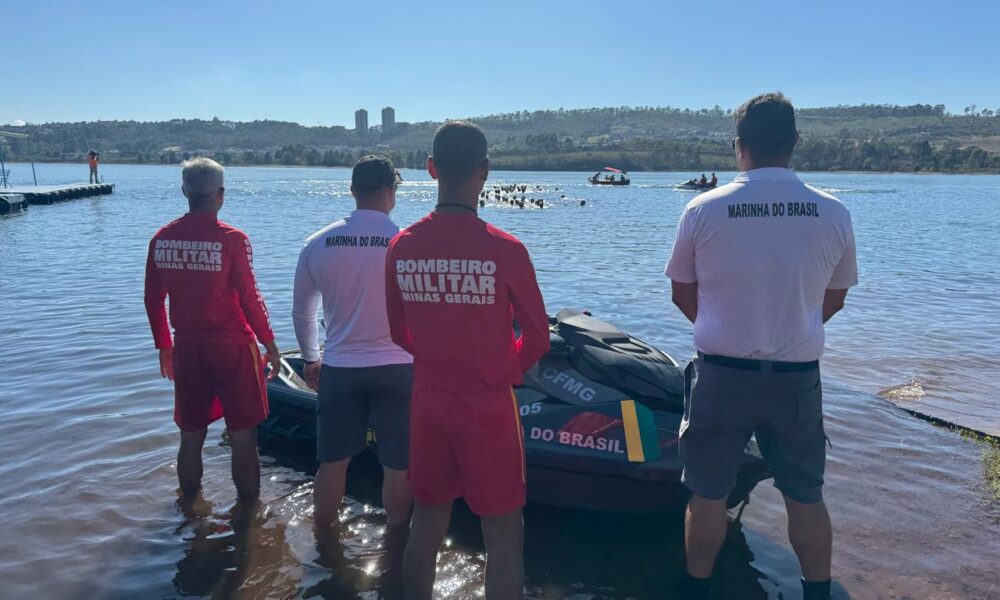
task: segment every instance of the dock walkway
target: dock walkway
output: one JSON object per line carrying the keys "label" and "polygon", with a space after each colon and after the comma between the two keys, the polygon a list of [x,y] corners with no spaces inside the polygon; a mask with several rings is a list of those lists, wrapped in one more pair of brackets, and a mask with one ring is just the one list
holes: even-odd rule
{"label": "dock walkway", "polygon": [[74,184],[47,186],[17,186],[0,189],[0,194],[23,195],[26,201],[31,205],[44,204],[52,204],[56,202],[87,197],[111,194],[114,192],[114,184],[100,183],[102,184]]}

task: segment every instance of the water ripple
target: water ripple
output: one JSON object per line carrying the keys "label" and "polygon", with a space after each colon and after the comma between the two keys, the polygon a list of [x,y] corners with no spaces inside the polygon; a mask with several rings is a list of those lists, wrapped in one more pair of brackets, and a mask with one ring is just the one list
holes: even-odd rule
{"label": "water ripple", "polygon": [[[105,176],[119,184],[115,195],[35,208],[14,218],[0,217],[0,363],[5,367],[0,392],[0,503],[8,544],[0,544],[0,572],[6,597],[383,597],[391,594],[392,567],[375,485],[353,493],[343,530],[332,547],[318,545],[312,533],[311,480],[308,467],[264,456],[262,505],[247,511],[234,506],[228,450],[214,426],[205,447],[205,495],[194,504],[177,503],[171,386],[160,378],[140,296],[148,237],[183,211],[176,167],[107,165]],[[1000,427],[1000,302],[1000,178],[996,177],[804,174],[805,181],[838,194],[853,211],[862,279],[828,329],[828,352],[824,360],[826,425],[831,438],[826,492],[836,528],[835,576],[852,597],[988,597],[1000,591],[1000,505],[983,486],[981,447],[896,409],[886,398],[980,428]],[[680,212],[693,195],[670,189],[690,174],[635,174],[630,189],[594,189],[573,173],[492,173],[493,183],[536,183],[530,194],[547,202],[544,211],[486,206],[485,217],[523,239],[531,250],[548,308],[584,307],[683,359],[692,353],[689,323],[669,305],[668,282],[662,275]],[[653,598],[675,588],[683,572],[682,539],[678,523],[652,516],[597,515],[532,507],[527,512],[526,566],[530,598]],[[352,208],[347,169],[229,169],[224,219],[252,235],[257,270],[281,346],[293,346],[290,288],[297,252],[306,236]],[[795,597],[798,567],[786,543],[780,494],[762,484],[745,514],[743,528],[732,527],[719,567],[728,597]],[[458,510],[448,546],[441,549],[438,591],[441,598],[477,597],[483,586],[483,543],[472,516]],[[434,183],[418,171],[405,171],[394,218],[405,226],[426,213],[436,199]],[[77,166],[38,165],[41,178],[74,180]]]}

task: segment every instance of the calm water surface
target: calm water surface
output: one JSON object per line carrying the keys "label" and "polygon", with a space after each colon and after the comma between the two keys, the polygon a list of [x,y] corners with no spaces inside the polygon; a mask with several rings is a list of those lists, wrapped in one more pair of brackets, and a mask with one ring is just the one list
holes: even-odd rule
{"label": "calm water surface", "polygon": [[[382,543],[384,517],[364,490],[357,491],[340,541],[318,548],[311,529],[311,470],[284,458],[264,456],[262,506],[236,508],[220,426],[212,427],[206,449],[205,498],[189,506],[177,503],[171,386],[160,377],[142,305],[142,275],[147,241],[157,228],[185,211],[177,167],[103,166],[103,177],[119,186],[113,196],[31,208],[28,213],[0,218],[0,514],[3,518],[0,569],[3,598],[169,598],[186,596],[256,598],[376,598],[392,592]],[[835,571],[839,598],[1000,598],[1000,504],[985,490],[980,447],[895,407],[886,399],[986,431],[1000,433],[1000,177],[806,174],[802,178],[843,198],[854,215],[862,282],[828,328],[828,351],[824,361],[829,454],[827,495],[836,528]],[[551,202],[544,211],[488,206],[483,216],[517,235],[530,247],[549,311],[569,306],[586,308],[683,359],[692,352],[689,326],[669,304],[667,280],[661,275],[681,209],[692,195],[670,189],[684,174],[635,174],[631,188],[607,189],[582,186],[586,173],[500,173],[492,181],[543,186],[530,194]],[[532,598],[669,598],[682,569],[681,533],[675,520],[660,517],[599,515],[531,507],[527,513],[526,577]],[[351,209],[347,170],[231,168],[227,174],[227,200],[221,218],[247,231],[254,242],[257,274],[282,348],[295,345],[290,315],[292,273],[304,237]],[[725,586],[719,598],[799,598],[796,563],[785,538],[780,495],[763,483],[728,539],[717,571]],[[440,598],[476,597],[482,588],[482,547],[474,521],[460,514],[440,562]],[[437,190],[424,174],[408,171],[394,219],[405,226],[429,211]],[[86,173],[80,166],[38,165],[40,184],[80,181]],[[15,179],[30,183],[30,168],[13,165]]]}

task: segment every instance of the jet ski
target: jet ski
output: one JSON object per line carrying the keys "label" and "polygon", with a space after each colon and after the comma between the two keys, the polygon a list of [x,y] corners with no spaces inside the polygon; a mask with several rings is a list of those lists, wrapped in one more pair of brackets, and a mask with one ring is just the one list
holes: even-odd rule
{"label": "jet ski", "polygon": [[[606,511],[682,511],[690,494],[680,481],[682,465],[678,457],[678,431],[683,411],[684,374],[679,364],[665,353],[584,311],[565,309],[549,319],[551,348],[515,388],[524,433],[528,501],[548,505]],[[262,440],[315,452],[315,394],[302,379],[303,358],[297,349],[283,353],[281,374],[268,383],[270,417],[260,427]],[[727,500],[731,508],[747,500],[757,483],[771,476],[752,439],[746,447],[736,486]]]}
{"label": "jet ski", "polygon": [[673,187],[678,190],[693,191],[703,191],[713,189],[717,187],[717,184],[705,183],[707,184],[702,185],[696,182],[689,181],[677,184]]}

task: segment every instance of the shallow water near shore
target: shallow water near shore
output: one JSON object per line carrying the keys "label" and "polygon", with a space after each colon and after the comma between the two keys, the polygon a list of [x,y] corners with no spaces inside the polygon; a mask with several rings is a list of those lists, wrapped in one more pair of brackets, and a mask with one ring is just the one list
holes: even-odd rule
{"label": "shallow water near shore", "polygon": [[[115,195],[44,206],[0,218],[0,484],[0,514],[5,520],[0,569],[4,598],[292,598],[390,598],[397,588],[372,481],[354,486],[338,541],[318,544],[312,532],[310,462],[271,450],[262,457],[262,503],[236,507],[221,426],[212,426],[206,445],[204,495],[192,503],[178,502],[175,475],[176,434],[170,384],[160,377],[142,302],[143,263],[148,240],[158,227],[184,213],[177,166],[107,166],[101,174],[117,186]],[[827,328],[827,353],[823,361],[827,429],[832,441],[825,494],[834,520],[836,598],[1000,598],[1000,504],[985,484],[981,446],[903,411],[897,405],[1000,435],[1000,177],[803,173],[801,178],[840,197],[853,212],[862,282]],[[490,183],[529,184],[526,196],[547,200],[546,209],[522,209],[490,204],[481,215],[521,238],[530,249],[549,311],[582,307],[684,360],[692,354],[690,327],[668,301],[668,282],[662,274],[680,211],[693,194],[671,188],[693,174],[634,173],[629,188],[587,187],[587,173],[495,173]],[[526,569],[529,598],[670,598],[683,569],[682,533],[676,517],[597,514],[532,506],[526,512]],[[304,237],[352,209],[347,169],[230,168],[222,219],[247,231],[254,243],[256,270],[281,348],[295,346],[290,316],[292,273]],[[758,486],[740,524],[732,526],[717,570],[718,598],[800,598],[797,563],[785,538],[782,499],[768,482]],[[482,594],[483,546],[474,519],[459,510],[439,563],[439,597],[468,598]],[[405,226],[432,208],[437,188],[422,172],[405,171],[394,220]],[[86,176],[86,168],[69,165],[37,165],[40,184],[71,183]],[[30,167],[12,165],[16,183],[30,183]]]}

